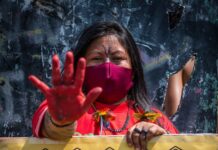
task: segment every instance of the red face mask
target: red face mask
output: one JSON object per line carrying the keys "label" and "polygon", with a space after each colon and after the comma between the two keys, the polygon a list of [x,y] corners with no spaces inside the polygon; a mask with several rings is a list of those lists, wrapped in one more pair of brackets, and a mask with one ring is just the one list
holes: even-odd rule
{"label": "red face mask", "polygon": [[116,103],[117,102],[126,96],[133,84],[132,79],[132,70],[127,68],[121,67],[109,62],[110,63],[104,63],[100,65],[94,66],[90,66],[86,68],[86,72],[84,84],[86,90],[88,91],[95,87],[101,87],[103,90],[101,94],[98,98],[97,101],[108,104]]}

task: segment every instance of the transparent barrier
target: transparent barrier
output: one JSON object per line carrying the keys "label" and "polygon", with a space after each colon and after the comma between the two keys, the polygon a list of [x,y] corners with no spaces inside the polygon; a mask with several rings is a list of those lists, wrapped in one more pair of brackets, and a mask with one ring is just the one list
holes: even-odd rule
{"label": "transparent barrier", "polygon": [[[129,150],[134,149],[128,147],[125,141],[125,136],[90,136],[88,137],[74,137],[68,140],[62,141],[56,141],[44,138],[42,139],[30,137],[0,137],[0,150]],[[185,134],[181,135],[165,135],[156,137],[149,141],[148,146],[148,150],[218,150],[218,134]]]}

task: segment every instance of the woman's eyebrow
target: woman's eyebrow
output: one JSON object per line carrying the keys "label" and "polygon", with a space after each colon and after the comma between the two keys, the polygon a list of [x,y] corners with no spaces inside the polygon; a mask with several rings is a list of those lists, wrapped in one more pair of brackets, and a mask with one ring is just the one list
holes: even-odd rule
{"label": "woman's eyebrow", "polygon": [[98,54],[102,54],[103,52],[104,51],[97,49],[93,49],[95,50],[91,50],[86,53],[86,56],[88,56],[88,55],[97,53]]}
{"label": "woman's eyebrow", "polygon": [[125,54],[127,53],[120,50],[114,50],[112,51],[111,52],[112,55],[117,54]]}

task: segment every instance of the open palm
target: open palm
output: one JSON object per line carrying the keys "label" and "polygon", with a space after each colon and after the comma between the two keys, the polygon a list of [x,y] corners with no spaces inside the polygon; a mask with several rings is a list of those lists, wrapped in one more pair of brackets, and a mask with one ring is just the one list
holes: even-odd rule
{"label": "open palm", "polygon": [[88,109],[91,105],[101,93],[102,89],[99,87],[94,88],[88,92],[86,97],[82,91],[83,82],[85,75],[86,61],[84,58],[80,58],[79,62],[77,67],[75,77],[74,74],[74,66],[73,64],[74,60],[73,53],[69,51],[66,55],[66,59],[64,67],[64,71],[63,76],[61,76],[60,65],[58,56],[54,55],[52,59],[52,82],[53,86],[51,88],[42,81],[35,76],[30,74],[29,78],[32,82],[45,96],[48,103],[48,111],[52,118],[57,124],[62,125],[67,124],[73,122],[81,117]]}

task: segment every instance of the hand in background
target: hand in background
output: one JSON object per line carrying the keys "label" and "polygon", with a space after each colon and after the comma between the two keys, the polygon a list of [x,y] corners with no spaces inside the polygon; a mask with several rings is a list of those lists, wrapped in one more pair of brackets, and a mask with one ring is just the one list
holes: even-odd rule
{"label": "hand in background", "polygon": [[67,52],[63,75],[61,77],[61,70],[60,68],[59,57],[55,54],[52,59],[52,81],[53,87],[50,87],[43,82],[34,75],[29,75],[29,79],[44,95],[47,100],[48,104],[48,111],[51,116],[52,120],[58,125],[63,125],[71,123],[78,119],[88,110],[91,105],[101,93],[102,89],[99,87],[94,88],[88,92],[87,96],[85,96],[82,90],[83,83],[85,75],[86,64],[86,60],[84,58],[80,58],[79,62],[77,67],[75,77],[74,74],[74,57],[72,52]]}

